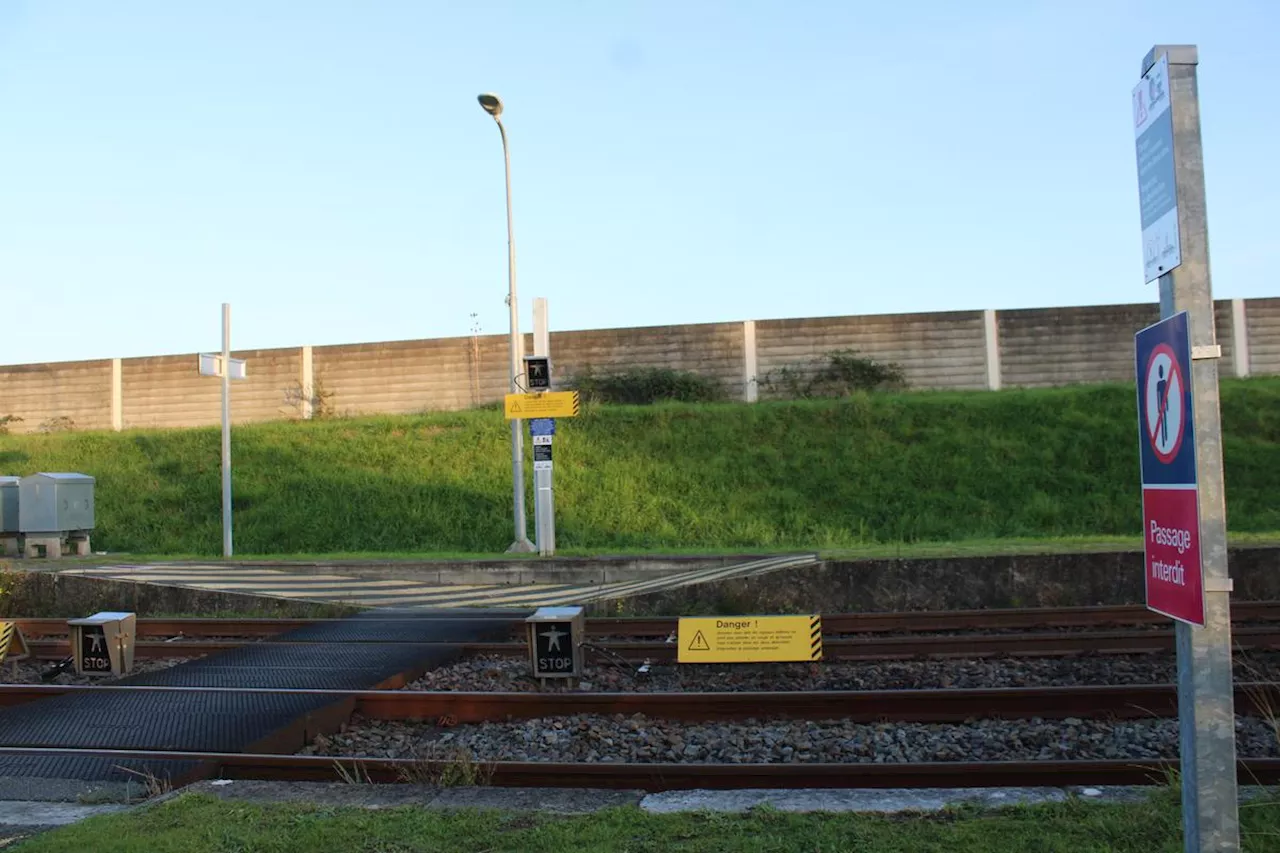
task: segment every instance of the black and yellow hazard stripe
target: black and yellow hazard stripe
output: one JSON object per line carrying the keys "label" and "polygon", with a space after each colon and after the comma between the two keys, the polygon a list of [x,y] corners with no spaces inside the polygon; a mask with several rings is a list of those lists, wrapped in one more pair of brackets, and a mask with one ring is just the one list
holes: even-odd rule
{"label": "black and yellow hazard stripe", "polygon": [[810,626],[810,635],[811,647],[810,660],[821,660],[823,656],[823,650],[821,618],[818,614],[811,617]]}
{"label": "black and yellow hazard stripe", "polygon": [[17,630],[16,622],[4,621],[0,623],[0,663],[3,663],[7,656],[15,634]]}

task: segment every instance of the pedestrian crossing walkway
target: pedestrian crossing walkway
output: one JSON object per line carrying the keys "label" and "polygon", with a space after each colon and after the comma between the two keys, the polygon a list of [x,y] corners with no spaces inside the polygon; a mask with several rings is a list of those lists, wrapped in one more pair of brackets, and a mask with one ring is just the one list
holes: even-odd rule
{"label": "pedestrian crossing walkway", "polygon": [[474,585],[436,585],[409,580],[363,578],[333,574],[301,574],[277,569],[213,565],[123,565],[62,570],[61,574],[323,603],[334,603],[373,607],[421,607],[425,608],[500,607],[522,608],[578,604],[664,592],[700,584],[748,577],[817,564],[817,555],[791,555],[750,561],[733,565],[687,570],[641,580],[578,584]]}

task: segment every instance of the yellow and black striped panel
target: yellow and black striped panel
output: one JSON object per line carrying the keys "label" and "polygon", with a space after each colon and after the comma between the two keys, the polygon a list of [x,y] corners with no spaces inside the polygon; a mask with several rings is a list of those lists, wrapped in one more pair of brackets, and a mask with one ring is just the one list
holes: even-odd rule
{"label": "yellow and black striped panel", "polygon": [[15,622],[3,621],[0,624],[0,663],[3,663],[7,657],[15,635],[17,632],[17,626]]}
{"label": "yellow and black striped panel", "polygon": [[811,660],[817,661],[823,659],[823,647],[821,617],[820,615],[813,615],[810,621],[810,636]]}

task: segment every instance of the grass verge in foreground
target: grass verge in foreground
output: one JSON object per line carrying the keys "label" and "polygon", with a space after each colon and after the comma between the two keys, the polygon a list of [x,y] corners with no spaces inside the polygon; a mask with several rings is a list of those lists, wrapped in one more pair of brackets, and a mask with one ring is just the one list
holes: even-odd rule
{"label": "grass verge in foreground", "polygon": [[[835,550],[887,543],[1141,535],[1137,422],[1132,385],[1119,385],[985,392],[926,392],[862,395],[844,399],[765,403],[586,407],[581,417],[560,421],[556,439],[557,540],[562,549],[617,553],[636,549]],[[234,431],[236,544],[242,552],[503,552],[512,539],[509,430],[498,411],[480,409],[462,412],[244,425]],[[0,435],[0,472],[81,471],[97,476],[97,550],[161,554],[216,554],[220,543],[219,430],[192,429]],[[1280,530],[1280,377],[1224,381],[1221,394],[1228,517],[1233,533]]]}
{"label": "grass verge in foreground", "polygon": [[[669,853],[813,853],[857,850],[869,853],[1029,853],[1174,853],[1181,850],[1179,810],[1174,793],[1164,790],[1148,802],[1120,805],[1079,802],[986,812],[964,809],[924,815],[798,815],[763,809],[742,815],[702,814],[651,815],[634,808],[613,809],[586,816],[564,817],[542,814],[490,812],[445,812],[408,808],[381,811],[289,805],[258,806],[190,795],[144,811],[94,819],[32,839],[18,848],[25,853],[215,853],[285,853],[338,850],[350,853],[433,851],[456,853]],[[1244,849],[1254,853],[1280,850],[1280,802],[1250,802],[1241,808]]]}

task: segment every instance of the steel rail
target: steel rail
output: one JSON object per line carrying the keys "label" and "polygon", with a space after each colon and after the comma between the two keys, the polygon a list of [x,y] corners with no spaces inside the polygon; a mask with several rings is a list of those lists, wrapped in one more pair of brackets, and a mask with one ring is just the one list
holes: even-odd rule
{"label": "steel rail", "polygon": [[[893,633],[1044,628],[1085,628],[1115,626],[1168,625],[1168,619],[1137,605],[1117,606],[827,614],[822,616],[824,633],[831,637],[846,634]],[[310,625],[340,623],[341,619],[286,619],[140,618],[137,624],[138,638],[175,637],[202,638],[239,637],[269,637]],[[622,617],[587,619],[588,636],[665,637],[677,629],[678,619],[671,617]],[[1232,603],[1232,619],[1240,623],[1280,621],[1280,601]],[[16,618],[20,628],[28,638],[67,636],[66,619],[38,618]],[[512,612],[513,632],[523,631],[523,610]],[[475,618],[493,619],[489,614]],[[469,618],[450,614],[450,618]]]}
{"label": "steel rail", "polygon": [[[762,719],[835,719],[866,723],[889,722],[961,723],[973,719],[1081,718],[1128,719],[1167,718],[1177,716],[1177,695],[1175,685],[1099,685],[1064,687],[831,691],[612,693],[553,693],[422,691],[387,689],[353,691],[302,689],[104,685],[23,685],[0,685],[0,708],[54,696],[88,692],[106,692],[211,694],[218,693],[320,696],[352,704],[353,713],[374,720],[435,721],[463,724],[578,715],[643,715],[652,718],[693,722]],[[1280,683],[1237,683],[1235,690],[1236,710],[1239,715],[1265,715],[1280,706]]]}
{"label": "steel rail", "polygon": [[[1177,760],[1120,760],[892,763],[693,764],[482,762],[470,769],[483,773],[489,784],[507,787],[570,787],[643,790],[651,793],[669,790],[766,788],[779,789],[839,788],[843,789],[1001,787],[1060,787],[1068,785],[1163,785],[1178,765]],[[161,751],[0,747],[0,755],[90,758],[148,763],[150,773],[178,784],[216,776],[224,779],[294,781],[340,781],[355,778],[377,783],[420,781],[452,763],[410,759]],[[1280,758],[1238,760],[1237,773],[1241,784],[1274,784],[1280,781]],[[169,777],[161,768],[165,763],[195,762],[197,770]]]}
{"label": "steel rail", "polygon": [[[823,642],[825,662],[845,662],[898,659],[1003,656],[1017,657],[1170,652],[1174,649],[1174,633],[1167,629],[1147,629],[1132,631],[1110,631],[940,635],[849,638],[830,639]],[[134,656],[141,658],[191,657],[233,649],[255,642],[281,644],[287,641],[269,637],[248,640],[189,640],[137,642]],[[618,641],[599,644],[614,655],[633,662],[676,663],[677,646],[663,641]],[[1280,625],[1239,627],[1232,633],[1237,650],[1280,648]],[[459,648],[464,655],[526,656],[529,650],[524,642],[496,642],[492,643],[418,643]],[[61,639],[28,640],[29,651],[39,659],[59,659],[70,655],[69,641]],[[390,642],[371,640],[367,643]],[[299,641],[308,645],[315,641]],[[595,653],[588,649],[588,658]]]}

